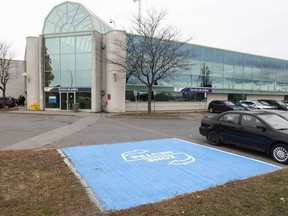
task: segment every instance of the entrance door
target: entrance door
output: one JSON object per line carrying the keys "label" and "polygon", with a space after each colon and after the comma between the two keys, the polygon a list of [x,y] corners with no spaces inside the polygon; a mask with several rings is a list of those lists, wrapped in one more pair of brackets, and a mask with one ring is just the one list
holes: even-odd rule
{"label": "entrance door", "polygon": [[75,92],[63,92],[65,93],[61,93],[61,98],[60,96],[61,104],[61,110],[73,110],[73,106],[72,108],[73,103],[75,103]]}

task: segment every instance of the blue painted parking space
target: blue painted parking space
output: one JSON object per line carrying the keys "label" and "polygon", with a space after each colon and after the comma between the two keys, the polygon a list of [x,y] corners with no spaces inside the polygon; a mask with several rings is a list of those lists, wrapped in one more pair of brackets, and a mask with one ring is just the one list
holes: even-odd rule
{"label": "blue painted parking space", "polygon": [[180,194],[193,192],[206,189],[210,187],[231,181],[246,178],[260,174],[273,171],[280,169],[280,167],[243,157],[206,147],[193,143],[177,139],[161,139],[157,140],[152,140],[111,144],[71,147],[61,149],[71,162],[73,166],[92,190],[101,207],[104,211],[124,209],[173,197]]}

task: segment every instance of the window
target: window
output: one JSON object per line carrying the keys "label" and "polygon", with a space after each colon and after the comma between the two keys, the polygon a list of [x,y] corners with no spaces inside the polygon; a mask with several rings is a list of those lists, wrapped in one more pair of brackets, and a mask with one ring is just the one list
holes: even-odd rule
{"label": "window", "polygon": [[228,100],[234,101],[245,100],[246,100],[247,95],[245,94],[228,94]]}
{"label": "window", "polygon": [[[154,92],[152,92],[151,98],[153,101],[160,102],[170,101],[181,102],[185,101],[196,102],[202,102],[207,101],[207,99],[205,95],[205,93],[189,92],[178,92],[168,91],[163,92],[157,91],[155,95],[154,96]],[[139,102],[143,101],[147,101],[148,97],[148,92],[144,91],[140,91],[137,95],[137,101]],[[127,90],[126,93],[126,101],[135,101],[135,97],[133,91],[129,90]]]}
{"label": "window", "polygon": [[201,60],[207,62],[212,62],[213,60],[213,50],[210,48],[206,48],[202,47],[201,50]]}
{"label": "window", "polygon": [[84,35],[82,36],[76,36],[57,38],[45,38],[45,45],[46,49],[45,52],[45,87],[52,87],[56,86],[69,87],[91,87],[91,72],[92,68],[91,45],[91,36]]}
{"label": "window", "polygon": [[241,125],[244,126],[255,128],[257,128],[257,126],[263,126],[263,122],[262,124],[256,117],[250,115],[246,115],[246,114],[242,116],[242,118]]}
{"label": "window", "polygon": [[220,120],[220,121],[233,124],[238,124],[239,119],[239,115],[241,114],[235,114],[229,113],[231,114],[227,114],[221,117]]}
{"label": "window", "polygon": [[106,24],[99,18],[93,14],[83,6],[77,3],[69,2],[64,2],[53,9],[45,20],[43,31],[43,34],[59,33],[68,32],[90,31],[95,30],[100,33],[105,34],[112,28]]}
{"label": "window", "polygon": [[59,103],[60,98],[59,97],[59,93],[57,92],[46,92],[45,95],[45,100],[46,108],[57,108],[57,110],[60,106],[60,101]]}
{"label": "window", "polygon": [[79,108],[82,109],[91,109],[91,93],[89,92],[77,92],[76,96],[76,100],[78,104],[79,102]]}

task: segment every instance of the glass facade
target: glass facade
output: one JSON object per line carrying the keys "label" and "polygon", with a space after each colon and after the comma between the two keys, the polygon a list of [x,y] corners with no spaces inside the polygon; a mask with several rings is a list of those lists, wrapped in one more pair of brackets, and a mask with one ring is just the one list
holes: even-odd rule
{"label": "glass facade", "polygon": [[[188,66],[175,75],[172,79],[159,80],[154,85],[152,99],[156,101],[206,101],[207,97],[207,93],[220,93],[227,94],[229,98],[233,99],[237,98],[245,99],[247,94],[257,94],[286,95],[288,88],[288,61],[284,60],[236,52],[214,48],[191,44],[186,44],[184,48],[190,50],[193,55],[192,57],[187,57],[183,60]],[[53,8],[46,18],[44,24],[42,33],[44,40],[43,52],[44,66],[43,75],[44,73],[45,108],[70,110],[73,103],[78,103],[80,109],[91,109],[91,87],[92,69],[93,61],[97,61],[92,59],[92,48],[93,32],[97,32],[101,34],[107,34],[112,28],[80,4],[71,2],[65,2]],[[134,77],[127,74],[126,79],[126,101],[147,101],[147,87]],[[133,36],[129,35],[137,40],[138,35]],[[134,90],[137,90],[136,97]],[[94,97],[93,101],[97,101]]]}
{"label": "glass facade", "polygon": [[[164,94],[178,94],[173,90],[187,87],[192,88],[211,88],[212,93],[239,94],[278,94],[285,95],[288,90],[288,61],[284,60],[236,52],[224,50],[191,44],[186,44],[187,48],[190,49],[193,54],[192,58],[185,60],[190,64],[189,68],[179,72],[179,74],[171,80],[158,82],[158,86],[154,86],[157,88],[162,87],[162,92],[167,92]],[[142,89],[143,93],[143,85],[137,83],[136,85],[132,77],[127,82],[127,91],[134,89]],[[189,96],[183,95],[182,100],[192,100],[196,99],[203,100],[204,97]]]}
{"label": "glass facade", "polygon": [[96,31],[102,34],[106,33],[112,29],[112,28],[80,4],[71,2],[65,2],[53,8],[46,18],[42,31],[44,38],[44,72],[45,108],[52,108],[66,110],[72,110],[72,103],[78,103],[80,109],[91,109],[91,87],[92,65],[92,50],[91,46],[92,40],[92,32]]}
{"label": "glass facade", "polygon": [[[45,90],[45,99],[46,108],[56,108],[64,110],[71,110],[72,104],[75,103],[79,103],[79,109],[91,109],[91,78],[92,68],[91,69],[92,62],[91,39],[91,35],[80,35],[78,36],[71,36],[52,38],[45,38],[45,54],[44,58],[45,66],[44,76]],[[64,91],[77,94],[71,96],[72,100],[68,101]],[[90,88],[90,93],[80,91],[81,88]],[[50,92],[51,90],[55,91],[58,87],[58,92]],[[55,100],[51,100],[51,98],[56,98]]]}
{"label": "glass facade", "polygon": [[100,33],[104,34],[111,30],[112,28],[104,22],[98,17],[90,12],[85,7],[78,3],[66,2],[59,5],[52,10],[46,18],[43,29],[43,34],[48,34],[63,33],[71,32],[71,33],[87,31],[95,30]]}
{"label": "glass facade", "polygon": [[92,59],[91,55],[91,35],[86,35],[82,36],[70,36],[58,38],[45,38],[45,87],[53,87],[57,86],[66,87],[91,87],[91,63]]}

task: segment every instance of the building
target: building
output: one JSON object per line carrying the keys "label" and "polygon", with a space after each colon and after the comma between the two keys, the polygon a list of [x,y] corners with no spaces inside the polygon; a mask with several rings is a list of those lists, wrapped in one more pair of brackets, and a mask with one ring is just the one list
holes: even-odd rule
{"label": "building", "polygon": [[125,40],[125,32],[115,31],[108,25],[82,5],[77,3],[67,1],[53,8],[46,18],[44,22],[42,33],[39,37],[28,37],[27,40],[25,62],[26,60],[27,86],[27,103],[29,108],[30,104],[39,104],[41,110],[47,110],[51,109],[62,110],[71,110],[73,104],[79,104],[79,109],[94,112],[99,112],[103,111],[112,112],[121,112],[125,111],[125,86],[124,79],[114,79],[113,68],[104,60],[112,54],[111,50],[115,48],[112,42],[115,37]]}
{"label": "building", "polygon": [[[12,59],[9,73],[11,76],[7,84],[6,95],[6,97],[10,97],[9,96],[13,97],[17,99],[20,95],[25,95],[25,91],[23,90],[27,87],[25,87],[25,83],[23,79],[23,74],[25,70],[25,62],[20,60],[13,60]],[[0,97],[2,97],[2,91],[0,91],[1,93]]]}
{"label": "building", "polygon": [[[125,42],[126,32],[113,29],[81,4],[67,1],[54,7],[44,21],[42,33],[39,37],[28,37],[27,40],[25,61],[26,65],[25,77],[27,90],[27,106],[38,104],[40,110],[56,110],[67,111],[72,110],[73,105],[77,105],[81,111],[96,112],[108,112],[143,111],[147,110],[147,91],[146,87],[137,82],[126,82],[126,73],[119,73],[119,68],[108,63],[107,59],[120,57],[115,55],[115,50],[119,49],[117,54],[125,57],[127,50],[120,49],[113,43],[116,39]],[[193,50],[194,57],[186,60],[192,64],[191,69],[180,72],[178,76],[169,82],[161,82],[154,86],[154,95],[153,110],[191,110],[206,109],[208,102],[214,99],[229,99],[233,100],[244,99],[273,98],[279,100],[288,99],[288,61],[284,60],[230,51],[191,44],[187,44],[188,48]]]}

